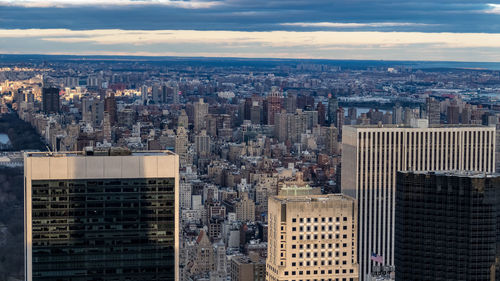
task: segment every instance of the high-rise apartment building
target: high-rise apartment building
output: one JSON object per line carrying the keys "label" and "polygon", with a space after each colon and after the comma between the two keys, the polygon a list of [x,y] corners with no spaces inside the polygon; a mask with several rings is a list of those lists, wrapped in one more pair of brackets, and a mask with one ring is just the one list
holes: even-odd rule
{"label": "high-rise apartment building", "polygon": [[339,108],[338,100],[333,96],[334,95],[329,94],[328,99],[328,106],[327,115],[328,123],[337,126],[338,123],[337,120],[338,115],[337,112]]}
{"label": "high-rise apartment building", "polygon": [[25,179],[25,280],[74,280],[178,280],[179,202],[178,188],[179,172],[178,156],[169,152],[155,152],[133,153],[121,150],[78,153],[26,153],[24,161]]}
{"label": "high-rise apartment building", "polygon": [[283,97],[281,90],[277,87],[273,87],[270,93],[267,98],[267,124],[270,125],[274,125],[275,123],[275,114],[280,112],[282,107],[282,103]]}
{"label": "high-rise apartment building", "polygon": [[194,121],[193,119],[194,131],[197,133],[201,131],[202,129],[206,129],[206,118],[208,114],[208,104],[203,101],[203,99],[199,99],[199,101],[195,103],[194,104]]}
{"label": "high-rise apartment building", "polygon": [[[488,172],[493,172],[495,168],[495,128],[479,126],[454,126],[446,127],[442,126],[415,128],[404,126],[391,125],[393,126],[344,126],[343,136],[341,182],[342,192],[357,199],[359,220],[358,255],[361,270],[360,274],[361,280],[365,278],[375,264],[369,258],[374,253],[383,256],[385,265],[394,265],[394,240],[395,196],[396,172],[409,170],[420,171],[465,170]],[[419,125],[420,121],[413,124]]]}
{"label": "high-rise apartment building", "polygon": [[500,241],[500,176],[475,172],[452,172],[398,172],[396,179],[395,260],[396,280],[408,281],[417,280],[438,280],[442,281],[467,280],[500,280],[499,268],[500,262],[500,252],[497,245]]}
{"label": "high-rise apartment building", "polygon": [[60,89],[53,87],[49,87],[51,88],[43,88],[42,91],[42,102],[43,112],[47,114],[54,113],[58,113],[60,109],[59,90]]}
{"label": "high-rise apartment building", "polygon": [[279,195],[269,199],[268,236],[267,281],[304,280],[358,280],[358,270],[356,245],[357,213],[356,203],[353,198],[340,194],[318,195],[308,195],[303,190],[295,192],[286,192],[290,195]]}
{"label": "high-rise apartment building", "polygon": [[440,102],[435,99],[436,98],[429,97],[426,101],[426,109],[429,122],[429,124],[440,124]]}

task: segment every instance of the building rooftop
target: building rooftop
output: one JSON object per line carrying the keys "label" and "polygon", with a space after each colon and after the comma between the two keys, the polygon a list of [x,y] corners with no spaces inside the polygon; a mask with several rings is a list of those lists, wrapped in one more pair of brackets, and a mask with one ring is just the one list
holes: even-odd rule
{"label": "building rooftop", "polygon": [[100,156],[160,156],[175,155],[175,153],[171,151],[167,150],[162,150],[154,151],[156,150],[144,151],[131,151],[127,149],[121,148],[113,148],[109,149],[88,150],[81,151],[55,152],[45,151],[47,152],[26,152],[23,154],[27,157],[77,157]]}
{"label": "building rooftop", "polygon": [[496,127],[484,126],[486,125],[466,124],[429,124],[428,126],[424,127],[418,127],[409,125],[401,124],[377,124],[375,125],[345,125],[344,128],[347,127],[358,128],[362,129],[389,128],[401,128],[414,129],[431,128],[429,129],[436,128],[494,128]]}
{"label": "building rooftop", "polygon": [[446,170],[448,171],[402,171],[398,173],[410,174],[408,173],[417,174],[425,174],[441,176],[454,176],[458,177],[479,178],[493,178],[500,177],[500,173],[488,173],[476,171],[451,170]]}
{"label": "building rooftop", "polygon": [[315,202],[331,200],[350,201],[355,200],[351,197],[340,193],[338,194],[323,194],[315,195],[311,194],[305,195],[296,195],[290,196],[282,195],[274,196],[273,198],[284,203],[287,202]]}

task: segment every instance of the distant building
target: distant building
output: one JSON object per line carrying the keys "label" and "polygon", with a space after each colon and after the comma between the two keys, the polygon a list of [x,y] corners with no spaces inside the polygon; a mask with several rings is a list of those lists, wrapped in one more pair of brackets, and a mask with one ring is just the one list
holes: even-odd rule
{"label": "distant building", "polygon": [[178,257],[179,212],[178,203],[178,157],[168,152],[158,152],[132,153],[123,150],[89,151],[84,154],[70,153],[25,153],[25,280],[177,280],[179,264]]}
{"label": "distant building", "polygon": [[266,281],[266,264],[265,259],[260,257],[257,255],[252,253],[252,255],[248,256],[240,255],[231,257],[230,266],[230,272],[231,280],[236,281]]}
{"label": "distant building", "polygon": [[427,104],[427,108],[426,106],[427,111],[427,115],[429,122],[429,124],[440,124],[440,103],[434,98],[430,97],[426,99]]}
{"label": "distant building", "polygon": [[197,133],[204,129],[206,129],[206,118],[208,114],[208,104],[204,102],[202,98],[200,98],[198,102],[194,103],[194,121],[193,123],[194,127],[194,131]]}
{"label": "distant building", "polygon": [[267,124],[270,125],[274,125],[275,123],[275,114],[280,112],[282,107],[282,103],[283,97],[281,90],[277,87],[273,87],[270,94],[268,95],[267,100]]}
{"label": "distant building", "polygon": [[338,115],[337,112],[339,108],[338,101],[332,94],[329,94],[328,101],[328,107],[327,114],[328,122],[329,124],[333,124],[337,127],[338,124],[337,119]]}
{"label": "distant building", "polygon": [[42,104],[43,112],[47,114],[54,113],[58,113],[60,110],[60,104],[59,89],[54,87],[50,87],[52,88],[43,88],[42,91]]}
{"label": "distant building", "polygon": [[286,196],[276,196],[269,199],[268,238],[267,273],[267,281],[304,280],[343,280],[358,281],[358,268],[356,252],[357,212],[356,203],[353,198],[339,194],[319,195],[308,195],[302,189],[296,196],[289,192]]}
{"label": "distant building", "polygon": [[406,281],[417,280],[438,280],[442,281],[467,280],[499,280],[500,253],[498,245],[500,241],[500,176],[474,172],[454,172],[399,172],[396,179],[395,260],[396,280]]}

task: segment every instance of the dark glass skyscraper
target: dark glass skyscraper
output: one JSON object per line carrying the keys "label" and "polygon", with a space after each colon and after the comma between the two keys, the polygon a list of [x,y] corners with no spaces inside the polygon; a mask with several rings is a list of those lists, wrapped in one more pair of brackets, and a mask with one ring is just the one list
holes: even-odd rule
{"label": "dark glass skyscraper", "polygon": [[60,109],[59,90],[58,88],[51,87],[49,88],[43,88],[42,91],[42,102],[43,112],[47,114],[52,113],[58,113]]}
{"label": "dark glass skyscraper", "polygon": [[26,194],[26,271],[27,280],[64,280],[81,281],[100,280],[175,280],[178,266],[176,263],[178,236],[176,216],[178,218],[178,192],[176,188],[178,179],[178,156],[165,153],[146,153],[123,156],[87,156],[72,154],[53,154],[49,155],[32,153],[25,158]]}
{"label": "dark glass skyscraper", "polygon": [[498,269],[500,256],[499,252],[500,232],[499,213],[500,176],[488,175],[476,172],[397,172],[396,199],[395,236],[395,258],[396,280],[455,280],[500,280]]}

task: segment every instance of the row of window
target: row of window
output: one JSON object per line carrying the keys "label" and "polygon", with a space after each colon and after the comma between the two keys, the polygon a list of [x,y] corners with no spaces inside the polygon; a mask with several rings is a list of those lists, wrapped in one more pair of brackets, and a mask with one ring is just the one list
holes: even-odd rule
{"label": "row of window", "polygon": [[[331,217],[327,218],[324,217],[320,218],[314,217],[316,218],[300,218],[298,219],[300,223],[308,222],[306,223],[315,222],[320,222],[318,221],[325,222],[333,222],[335,218]],[[340,217],[336,217],[335,220],[336,222],[340,222],[341,218]],[[292,223],[296,223],[297,222],[297,218],[292,218]],[[343,217],[342,219],[343,221],[347,221],[348,219],[347,217]]]}
{"label": "row of window", "polygon": [[[306,275],[310,275],[311,273],[315,275],[320,274],[333,274],[333,270],[315,270],[311,271],[307,270],[308,271],[290,271],[292,272],[285,271],[284,274],[285,276],[292,275],[304,275],[304,272]],[[338,270],[335,270],[335,274],[340,274],[340,270],[336,269]],[[342,271],[343,274],[346,274],[348,270],[344,269]],[[350,268],[349,273],[354,273],[354,270]]]}
{"label": "row of window", "polygon": [[[334,247],[334,244],[332,243],[328,243],[330,244],[301,244],[299,245],[299,249],[319,249],[317,248],[326,249],[340,248],[340,243],[336,243]],[[296,249],[297,247],[297,245],[293,244],[292,247],[292,249]],[[343,247],[347,247],[347,243],[343,243],[342,246]],[[322,246],[319,246],[320,245]]]}
{"label": "row of window", "polygon": [[[322,231],[327,231],[325,230],[332,231],[333,231],[333,225],[325,226],[324,225],[320,227],[316,226],[308,226],[306,227],[300,226],[298,229],[301,232],[308,231],[306,232],[313,231],[318,231],[319,229]],[[335,228],[336,231],[340,230],[340,225],[336,225]],[[292,227],[292,231],[297,231],[297,228],[298,227]],[[347,226],[345,224],[343,227],[343,230],[347,230]]]}
{"label": "row of window", "polygon": [[[297,240],[297,238],[300,240],[317,240],[319,236],[322,239],[333,239],[333,234],[329,234],[327,235],[323,234],[319,235],[317,234],[313,234],[315,235],[306,235],[292,236],[292,240]],[[340,235],[339,234],[335,234],[335,239],[340,239]],[[343,234],[342,237],[342,238],[346,239],[347,238],[347,234]],[[353,235],[354,237],[354,232]]]}
{"label": "row of window", "polygon": [[[333,252],[322,252],[318,254],[317,252],[313,252],[313,253],[308,252],[306,253],[298,253],[298,257],[301,258],[305,257],[307,258],[311,258],[311,257],[315,258],[320,257],[322,258],[327,257],[333,257]],[[340,252],[335,252],[335,257],[339,257],[340,256]],[[293,253],[292,256],[292,258],[297,258],[297,254]],[[342,252],[342,256],[347,256],[347,252]]]}

